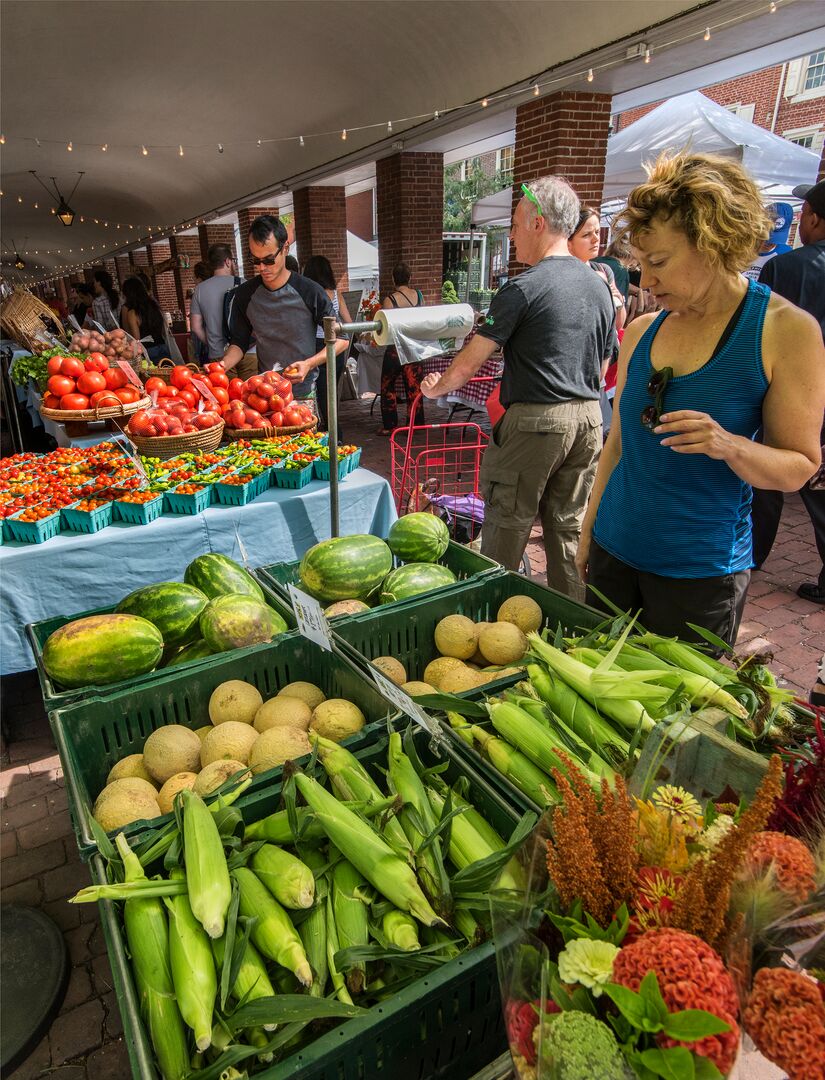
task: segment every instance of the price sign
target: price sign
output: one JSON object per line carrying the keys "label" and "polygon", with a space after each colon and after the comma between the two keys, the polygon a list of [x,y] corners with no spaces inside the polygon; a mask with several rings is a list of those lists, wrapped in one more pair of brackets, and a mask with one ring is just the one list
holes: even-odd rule
{"label": "price sign", "polygon": [[132,367],[127,361],[121,360],[117,360],[117,365],[123,372],[126,376],[128,381],[141,391],[142,397],[145,393],[144,388],[142,383]]}
{"label": "price sign", "polygon": [[220,409],[221,407],[217,399],[212,392],[211,388],[206,381],[194,378],[191,381],[193,386],[197,389],[201,396],[215,408]]}
{"label": "price sign", "polygon": [[328,621],[318,601],[290,583],[288,589],[298,625],[298,629],[301,634],[327,651],[332,651],[332,645]]}
{"label": "price sign", "polygon": [[131,443],[124,439],[116,438],[113,440],[121,449],[124,454],[132,460],[140,477],[144,482],[149,483],[149,479],[146,473],[139,456],[135,451]]}
{"label": "price sign", "polygon": [[404,714],[434,737],[438,737],[440,733],[437,724],[410,696],[378,670],[371,665],[370,673],[380,692]]}

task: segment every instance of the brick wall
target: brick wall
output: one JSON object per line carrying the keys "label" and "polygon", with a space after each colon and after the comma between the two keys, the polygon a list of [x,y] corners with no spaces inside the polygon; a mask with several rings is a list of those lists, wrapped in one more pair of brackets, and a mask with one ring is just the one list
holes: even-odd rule
{"label": "brick wall", "polygon": [[125,279],[131,275],[132,271],[132,264],[128,255],[117,255],[115,259],[117,270],[116,279],[121,285]]}
{"label": "brick wall", "polygon": [[178,307],[188,315],[192,291],[196,284],[194,273],[194,265],[201,260],[200,238],[196,235],[178,235],[170,238],[170,252],[176,256],[184,255],[189,258],[189,268],[179,268],[175,273],[176,280],[180,293]]}
{"label": "brick wall", "polygon": [[200,246],[200,259],[208,264],[208,248],[214,244],[223,244],[229,247],[237,260],[238,254],[236,250],[234,224],[211,224],[198,226],[198,235]]}
{"label": "brick wall", "polygon": [[323,255],[329,260],[339,287],[346,288],[348,283],[347,245],[346,241],[347,217],[345,191],[343,187],[318,186],[298,189],[293,194],[294,220],[298,262],[302,267],[311,255]]}
{"label": "brick wall", "polygon": [[440,301],[443,258],[442,232],[443,222],[443,154],[431,152],[397,154],[376,162],[377,231],[379,246],[379,270],[380,292],[387,295],[392,289],[392,267],[399,261],[407,262],[411,269],[411,285],[422,291],[425,303],[432,304]]}
{"label": "brick wall", "polygon": [[373,189],[346,197],[346,227],[348,231],[368,242],[375,240],[373,206]]}
{"label": "brick wall", "polygon": [[251,223],[258,216],[266,214],[278,217],[280,213],[279,207],[249,207],[238,210],[238,217],[241,242],[241,254],[242,266],[241,275],[246,278],[254,276],[254,271],[249,260],[248,245],[248,234]]}
{"label": "brick wall", "polygon": [[[166,312],[175,313],[181,310],[183,306],[179,300],[178,290],[174,271],[170,270],[156,275],[154,281],[154,294],[162,311]],[[169,240],[162,240],[150,245],[148,250],[151,264],[155,266],[168,260],[172,254]]]}

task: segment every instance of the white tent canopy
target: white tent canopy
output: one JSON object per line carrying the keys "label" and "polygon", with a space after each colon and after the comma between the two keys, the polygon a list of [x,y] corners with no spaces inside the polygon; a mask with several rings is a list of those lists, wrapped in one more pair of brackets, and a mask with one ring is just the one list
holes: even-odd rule
{"label": "white tent canopy", "polygon": [[698,90],[671,98],[609,139],[606,161],[604,195],[605,202],[624,198],[633,187],[645,179],[644,163],[654,161],[661,151],[687,149],[733,157],[742,162],[769,198],[788,200],[795,185],[816,183],[819,155],[740,118],[724,107],[712,101]]}
{"label": "white tent canopy", "polygon": [[348,275],[351,280],[365,280],[378,275],[379,269],[378,251],[374,246],[347,230],[347,251]]}
{"label": "white tent canopy", "polygon": [[473,204],[471,215],[472,227],[489,226],[506,226],[510,224],[512,209],[512,186],[499,191],[480,199]]}

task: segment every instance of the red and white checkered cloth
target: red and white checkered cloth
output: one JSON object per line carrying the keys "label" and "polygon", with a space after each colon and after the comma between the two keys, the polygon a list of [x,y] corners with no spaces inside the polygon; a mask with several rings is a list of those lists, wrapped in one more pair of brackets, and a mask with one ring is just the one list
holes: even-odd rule
{"label": "red and white checkered cloth", "polygon": [[[489,358],[481,367],[472,381],[447,396],[450,401],[457,400],[473,406],[484,406],[495,385],[500,381],[503,369],[503,363],[501,359]],[[451,364],[453,356],[441,356],[423,362],[423,369],[424,375],[434,372],[438,374],[443,374]]]}

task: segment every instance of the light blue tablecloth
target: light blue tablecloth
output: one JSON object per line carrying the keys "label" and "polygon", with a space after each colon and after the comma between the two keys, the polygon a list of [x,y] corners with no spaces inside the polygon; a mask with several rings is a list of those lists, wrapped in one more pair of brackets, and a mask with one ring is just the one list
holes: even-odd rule
{"label": "light blue tablecloth", "polygon": [[[35,665],[23,630],[27,623],[115,604],[131,590],[147,584],[169,580],[181,580],[187,564],[200,554],[218,551],[252,567],[298,558],[312,545],[330,536],[329,487],[325,481],[314,481],[301,491],[271,488],[247,507],[211,507],[200,516],[164,516],[147,526],[116,523],[92,535],[61,535],[40,545],[5,542],[0,549],[0,673],[7,674],[30,669]],[[359,468],[340,484],[340,534],[371,533],[384,537],[396,516],[390,486],[383,478]]]}

